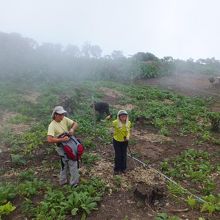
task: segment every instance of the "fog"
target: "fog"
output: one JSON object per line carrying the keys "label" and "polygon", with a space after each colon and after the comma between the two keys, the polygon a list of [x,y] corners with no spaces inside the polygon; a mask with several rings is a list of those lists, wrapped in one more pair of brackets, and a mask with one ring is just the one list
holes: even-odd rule
{"label": "fog", "polygon": [[191,58],[195,59],[213,57],[220,60],[220,52],[218,42],[220,35],[220,28],[218,22],[220,19],[219,9],[220,4],[218,0],[150,0],[91,0],[65,0],[61,1],[55,0],[23,0],[15,1],[11,0],[5,1],[1,0],[0,15],[0,31],[7,33],[16,32],[25,37],[31,38],[40,43],[47,42],[65,45],[71,44],[80,46],[87,42],[94,45],[99,45],[102,49],[103,55],[109,54],[114,50],[121,50],[127,57],[141,51],[150,52],[161,58],[165,56],[171,56],[175,58],[186,59]]}

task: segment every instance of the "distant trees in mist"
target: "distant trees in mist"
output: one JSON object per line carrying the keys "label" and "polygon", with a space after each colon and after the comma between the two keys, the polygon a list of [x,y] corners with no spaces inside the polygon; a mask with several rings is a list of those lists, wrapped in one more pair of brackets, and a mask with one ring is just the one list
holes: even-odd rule
{"label": "distant trees in mist", "polygon": [[16,33],[6,33],[0,32],[0,79],[6,79],[17,80],[25,78],[31,80],[43,80],[45,81],[66,79],[94,79],[123,80],[128,80],[150,78],[173,73],[175,72],[180,73],[190,72],[191,73],[197,73],[197,72],[216,75],[220,68],[220,62],[214,58],[202,59],[195,61],[192,59],[185,60],[174,59],[170,56],[160,59],[150,52],[139,52],[129,57],[125,57],[121,51],[115,50],[109,55],[102,56],[102,49],[97,45],[93,45],[89,43],[85,43],[81,48],[75,45],[68,45],[65,47],[59,44],[45,43],[39,44],[32,39],[23,37]]}

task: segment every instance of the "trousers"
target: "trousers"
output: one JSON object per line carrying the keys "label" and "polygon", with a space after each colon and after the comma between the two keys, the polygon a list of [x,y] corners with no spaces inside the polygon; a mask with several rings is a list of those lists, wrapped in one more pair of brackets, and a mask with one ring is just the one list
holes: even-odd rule
{"label": "trousers", "polygon": [[70,178],[69,183],[70,185],[74,185],[79,183],[79,176],[80,178],[78,167],[78,162],[76,161],[71,160],[67,160],[65,157],[61,157],[61,162],[60,179],[60,184],[62,185],[68,182],[68,171],[70,174]]}
{"label": "trousers", "polygon": [[115,162],[114,171],[125,171],[127,167],[127,153],[128,141],[119,142],[114,139],[113,140],[113,145],[115,153],[115,157],[114,162]]}

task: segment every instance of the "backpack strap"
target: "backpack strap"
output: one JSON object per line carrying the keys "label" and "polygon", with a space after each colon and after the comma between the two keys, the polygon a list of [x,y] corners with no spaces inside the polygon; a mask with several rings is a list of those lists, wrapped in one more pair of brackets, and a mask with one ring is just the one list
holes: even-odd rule
{"label": "backpack strap", "polygon": [[[78,144],[78,140],[73,136],[70,136],[70,139],[73,140],[76,145]],[[76,158],[77,162],[77,167],[79,170],[79,163],[78,150],[76,154],[77,160]]]}

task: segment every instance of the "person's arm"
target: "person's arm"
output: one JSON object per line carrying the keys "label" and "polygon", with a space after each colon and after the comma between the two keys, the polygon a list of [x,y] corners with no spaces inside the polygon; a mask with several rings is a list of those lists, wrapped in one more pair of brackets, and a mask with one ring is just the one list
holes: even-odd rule
{"label": "person's arm", "polygon": [[59,143],[64,142],[69,140],[69,138],[70,137],[66,136],[60,138],[54,137],[50,135],[47,136],[47,141],[50,143]]}
{"label": "person's arm", "polygon": [[74,121],[69,131],[69,134],[72,135],[76,132],[75,131],[78,127],[78,123]]}
{"label": "person's arm", "polygon": [[115,121],[112,121],[112,125],[110,129],[110,133],[113,137],[114,136],[116,128],[116,125]]}
{"label": "person's arm", "polygon": [[131,127],[131,123],[129,122],[128,130],[127,132],[126,141],[127,141],[130,139],[130,135],[131,131],[130,133]]}
{"label": "person's arm", "polygon": [[111,135],[113,136],[114,132],[114,128],[112,126],[109,130]]}

